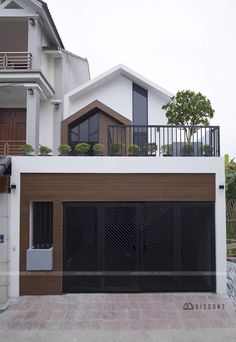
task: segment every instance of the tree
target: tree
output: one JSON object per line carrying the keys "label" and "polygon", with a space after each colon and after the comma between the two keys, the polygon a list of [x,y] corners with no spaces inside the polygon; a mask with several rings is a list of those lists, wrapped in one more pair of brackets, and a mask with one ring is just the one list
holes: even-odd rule
{"label": "tree", "polygon": [[236,199],[236,163],[233,158],[230,160],[228,155],[225,155],[225,176],[226,192],[226,196],[227,200],[232,199]]}
{"label": "tree", "polygon": [[170,101],[161,108],[166,111],[166,116],[168,120],[168,124],[177,125],[183,126],[187,142],[190,143],[192,135],[197,131],[196,125],[202,125],[206,126],[209,125],[209,119],[213,118],[215,110],[213,110],[209,99],[208,99],[203,95],[199,92],[195,92],[190,90],[177,91],[176,96],[172,97]]}

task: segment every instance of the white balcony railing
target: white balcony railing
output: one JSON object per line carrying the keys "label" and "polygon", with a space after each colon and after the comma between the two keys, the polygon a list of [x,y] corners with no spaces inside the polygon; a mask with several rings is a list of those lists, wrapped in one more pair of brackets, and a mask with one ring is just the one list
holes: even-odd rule
{"label": "white balcony railing", "polygon": [[0,52],[0,70],[4,69],[13,70],[30,70],[32,67],[32,57],[31,53],[25,52]]}

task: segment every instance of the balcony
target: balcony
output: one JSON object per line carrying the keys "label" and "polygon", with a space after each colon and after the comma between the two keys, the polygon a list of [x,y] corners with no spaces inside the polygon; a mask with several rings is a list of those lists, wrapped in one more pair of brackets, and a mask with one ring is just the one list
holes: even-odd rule
{"label": "balcony", "polygon": [[186,156],[197,157],[202,157],[206,156],[211,157],[220,157],[220,130],[218,126],[176,126],[164,125],[162,126],[108,126],[108,155],[113,156],[143,156],[174,157]]}
{"label": "balcony", "polygon": [[0,70],[31,70],[32,66],[32,57],[31,53],[25,52],[0,52]]}
{"label": "balcony", "polygon": [[18,156],[23,155],[23,154],[20,147],[26,143],[26,141],[18,141],[20,140],[14,141],[9,141],[11,140],[6,141],[0,140],[0,155],[4,155],[4,156],[8,155],[9,156]]}

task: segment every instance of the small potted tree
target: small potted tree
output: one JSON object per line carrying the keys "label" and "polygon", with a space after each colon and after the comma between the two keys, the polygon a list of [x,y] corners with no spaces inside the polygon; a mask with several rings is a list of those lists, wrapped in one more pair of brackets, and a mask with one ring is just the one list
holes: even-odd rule
{"label": "small potted tree", "polygon": [[165,144],[167,145],[162,145],[161,147],[163,157],[164,156],[173,156],[173,152],[172,147],[174,147],[170,144]]}
{"label": "small potted tree", "polygon": [[61,144],[60,146],[59,144],[58,151],[59,151],[61,156],[67,156],[72,150],[70,146],[66,144]]}
{"label": "small potted tree", "polygon": [[145,144],[144,148],[145,152],[149,155],[156,155],[156,152],[158,148],[157,147],[156,143],[149,143]]}
{"label": "small potted tree", "polygon": [[113,143],[111,146],[112,154],[118,156],[122,155],[122,151],[123,145],[124,144],[117,142]]}
{"label": "small potted tree", "polygon": [[39,150],[40,156],[49,156],[49,153],[53,152],[52,151],[49,147],[41,145],[40,144]]}
{"label": "small potted tree", "polygon": [[31,154],[32,152],[33,154],[34,150],[32,146],[33,145],[27,144],[22,145],[20,147],[20,151],[26,156],[30,156]]}
{"label": "small potted tree", "polygon": [[202,147],[202,152],[204,156],[212,156],[213,152],[213,147],[211,145],[207,144]]}
{"label": "small potted tree", "polygon": [[104,146],[102,144],[98,143],[94,145],[92,151],[93,151],[93,155],[96,156],[103,156],[104,152]]}
{"label": "small potted tree", "polygon": [[136,144],[133,144],[129,145],[128,151],[130,156],[137,156],[139,151],[139,146]]}
{"label": "small potted tree", "polygon": [[76,145],[74,149],[74,151],[75,151],[77,155],[83,156],[88,155],[91,147],[91,145],[87,143],[80,143]]}
{"label": "small potted tree", "polygon": [[189,144],[184,144],[182,148],[182,155],[185,156],[193,156],[194,150],[194,149],[193,145]]}

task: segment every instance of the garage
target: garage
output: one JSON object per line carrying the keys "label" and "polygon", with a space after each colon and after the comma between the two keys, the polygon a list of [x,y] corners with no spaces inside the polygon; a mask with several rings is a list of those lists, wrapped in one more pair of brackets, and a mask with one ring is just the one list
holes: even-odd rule
{"label": "garage", "polygon": [[205,291],[215,292],[216,288],[215,275],[215,213],[214,202],[69,202],[63,204],[63,274],[62,289],[63,293],[95,292],[134,292]]}

